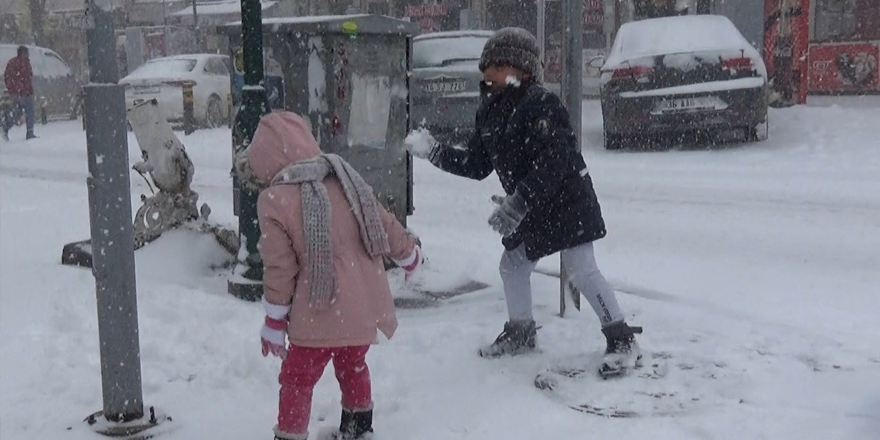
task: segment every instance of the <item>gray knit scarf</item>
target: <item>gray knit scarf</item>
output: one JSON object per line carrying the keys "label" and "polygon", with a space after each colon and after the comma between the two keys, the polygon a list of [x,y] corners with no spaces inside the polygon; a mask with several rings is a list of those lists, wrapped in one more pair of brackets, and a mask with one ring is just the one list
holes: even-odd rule
{"label": "gray knit scarf", "polygon": [[373,193],[372,189],[355,169],[337,154],[322,154],[312,159],[291,164],[276,175],[271,184],[301,184],[302,210],[305,240],[307,251],[307,268],[310,281],[310,305],[319,310],[327,310],[334,301],[337,288],[337,280],[333,263],[333,253],[331,235],[331,209],[329,195],[322,181],[330,173],[337,177],[358,223],[363,244],[371,257],[387,255],[390,251],[386,233],[380,215],[380,206]]}

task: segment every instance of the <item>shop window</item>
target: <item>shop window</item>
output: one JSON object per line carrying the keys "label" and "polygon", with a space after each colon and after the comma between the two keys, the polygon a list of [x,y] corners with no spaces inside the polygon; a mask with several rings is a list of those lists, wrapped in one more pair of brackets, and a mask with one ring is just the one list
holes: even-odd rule
{"label": "shop window", "polygon": [[838,41],[880,39],[880,1],[876,0],[816,0],[815,6],[814,33],[814,40],[821,41]]}
{"label": "shop window", "polygon": [[368,4],[367,11],[369,14],[384,15],[389,15],[388,4],[386,3],[382,3],[374,2]]}

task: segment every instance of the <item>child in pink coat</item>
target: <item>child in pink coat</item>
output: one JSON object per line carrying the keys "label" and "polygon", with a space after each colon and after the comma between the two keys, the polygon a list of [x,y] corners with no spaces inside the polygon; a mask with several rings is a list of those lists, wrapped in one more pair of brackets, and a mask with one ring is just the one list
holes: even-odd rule
{"label": "child in pink coat", "polygon": [[[283,359],[279,380],[281,385],[275,439],[303,440],[307,438],[313,389],[328,362],[332,360],[342,393],[341,439],[360,439],[372,432],[372,407],[370,376],[365,357],[370,345],[378,342],[378,330],[391,339],[397,326],[392,298],[382,259],[387,255],[410,275],[421,264],[421,252],[414,239],[395,218],[378,203],[370,188],[353,168],[338,156],[322,153],[306,121],[291,112],[275,112],[263,117],[246,152],[247,166],[236,165],[263,189],[258,200],[258,215],[262,234],[259,247],[264,266],[264,302],[267,316],[261,334],[264,357],[270,353]],[[290,346],[285,348],[285,335],[289,340]]]}

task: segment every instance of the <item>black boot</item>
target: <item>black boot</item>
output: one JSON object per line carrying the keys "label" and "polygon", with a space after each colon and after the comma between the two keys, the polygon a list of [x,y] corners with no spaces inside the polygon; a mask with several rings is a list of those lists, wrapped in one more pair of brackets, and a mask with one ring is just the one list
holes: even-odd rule
{"label": "black boot", "polygon": [[373,432],[372,423],[373,410],[348,410],[343,407],[337,440],[358,440],[371,438],[370,434]]}
{"label": "black boot", "polygon": [[516,355],[525,353],[534,350],[536,345],[536,325],[534,320],[526,321],[510,321],[505,324],[502,332],[491,345],[480,349],[480,356],[488,358],[493,358],[508,355]]}
{"label": "black boot", "polygon": [[637,367],[642,357],[640,349],[633,335],[642,333],[642,327],[632,327],[622,321],[621,322],[612,324],[602,329],[602,331],[606,338],[607,343],[603,365],[599,368],[599,374],[605,377],[616,376],[624,373],[630,368]]}

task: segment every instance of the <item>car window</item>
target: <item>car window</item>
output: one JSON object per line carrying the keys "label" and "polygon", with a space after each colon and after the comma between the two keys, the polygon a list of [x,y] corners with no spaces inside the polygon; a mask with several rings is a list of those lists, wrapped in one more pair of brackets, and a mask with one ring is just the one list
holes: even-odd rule
{"label": "car window", "polygon": [[223,63],[226,70],[226,74],[228,74],[233,71],[232,70],[232,63],[230,58],[228,57],[224,57],[220,58],[220,59],[222,63]]}
{"label": "car window", "polygon": [[205,73],[210,75],[223,76],[228,76],[229,72],[225,64],[221,60],[220,58],[212,58],[207,60],[205,67]]}
{"label": "car window", "polygon": [[0,50],[0,73],[4,70],[9,61],[16,56],[17,49],[14,47],[2,47]]}
{"label": "car window", "polygon": [[52,78],[66,77],[71,73],[67,65],[56,55],[47,51],[44,57],[43,74],[45,77]]}
{"label": "car window", "polygon": [[435,38],[421,40],[413,42],[413,68],[440,67],[459,62],[478,61],[488,37],[470,36],[463,36],[459,37]]}
{"label": "car window", "polygon": [[33,75],[37,77],[46,77],[46,58],[45,53],[31,48],[29,51],[29,59],[32,69]]}

